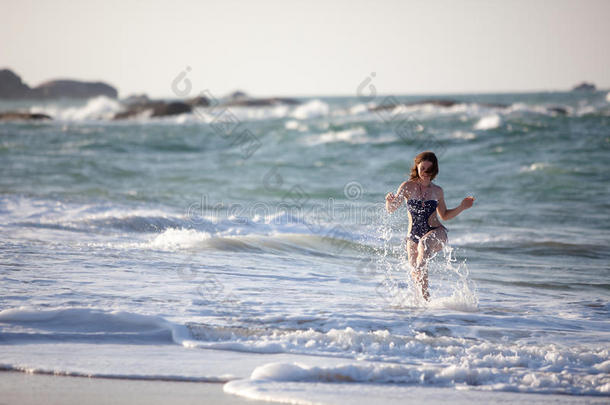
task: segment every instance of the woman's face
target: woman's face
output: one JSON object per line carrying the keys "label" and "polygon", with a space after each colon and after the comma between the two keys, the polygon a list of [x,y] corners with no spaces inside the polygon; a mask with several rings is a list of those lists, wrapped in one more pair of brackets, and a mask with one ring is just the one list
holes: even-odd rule
{"label": "woman's face", "polygon": [[430,179],[431,176],[426,172],[428,170],[432,168],[433,164],[432,162],[428,161],[421,161],[417,166],[418,170],[418,174],[420,178],[425,179]]}

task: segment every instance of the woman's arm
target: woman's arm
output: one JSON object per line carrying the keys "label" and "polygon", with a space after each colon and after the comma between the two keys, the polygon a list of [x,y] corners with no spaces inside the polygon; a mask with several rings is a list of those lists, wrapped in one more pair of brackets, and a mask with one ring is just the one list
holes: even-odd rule
{"label": "woman's arm", "polygon": [[387,212],[391,213],[398,209],[408,194],[407,189],[407,183],[405,180],[398,188],[396,194],[390,192],[385,196],[386,202],[386,208]]}
{"label": "woman's arm", "polygon": [[444,199],[444,193],[441,187],[439,200],[437,208],[437,213],[442,220],[449,220],[455,217],[468,208],[472,207],[475,198],[471,196],[464,198],[459,206],[453,209],[447,209]]}

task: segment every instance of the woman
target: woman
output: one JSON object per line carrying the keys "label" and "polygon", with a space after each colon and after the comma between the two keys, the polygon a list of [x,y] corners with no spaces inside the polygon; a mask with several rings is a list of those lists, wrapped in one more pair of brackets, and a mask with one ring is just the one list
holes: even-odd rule
{"label": "woman", "polygon": [[437,158],[433,152],[427,151],[419,154],[415,157],[409,180],[402,183],[395,194],[390,192],[386,196],[386,210],[390,213],[394,212],[406,199],[409,218],[409,230],[406,249],[408,254],[408,259],[412,269],[411,274],[414,281],[421,286],[423,298],[429,301],[427,265],[428,260],[447,244],[447,230],[440,222],[438,218],[445,220],[450,220],[473,205],[474,197],[470,196],[463,199],[460,205],[453,209],[447,209],[444,199],[443,189],[439,186],[431,183],[439,172]]}

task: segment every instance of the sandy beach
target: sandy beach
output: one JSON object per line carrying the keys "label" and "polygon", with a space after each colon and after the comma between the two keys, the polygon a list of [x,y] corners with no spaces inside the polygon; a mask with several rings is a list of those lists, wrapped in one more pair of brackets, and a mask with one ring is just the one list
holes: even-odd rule
{"label": "sandy beach", "polygon": [[152,380],[135,380],[100,378],[72,377],[4,371],[0,373],[0,405],[18,404],[24,405],[35,404],[61,405],[82,404],[96,405],[109,404],[145,404],[150,405],[159,404],[178,403],[186,405],[193,404],[264,404],[270,402],[250,400],[224,393],[222,383],[183,382]]}

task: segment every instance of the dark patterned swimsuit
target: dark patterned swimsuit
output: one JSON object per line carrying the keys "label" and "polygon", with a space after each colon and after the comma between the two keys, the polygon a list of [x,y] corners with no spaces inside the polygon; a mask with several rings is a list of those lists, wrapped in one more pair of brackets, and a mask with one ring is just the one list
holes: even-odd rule
{"label": "dark patterned swimsuit", "polygon": [[428,223],[428,219],[436,210],[438,203],[436,200],[426,200],[426,201],[415,199],[409,199],[407,202],[407,208],[412,217],[412,224],[411,231],[408,236],[413,242],[418,243],[421,237],[431,230],[439,228],[440,227],[430,227]]}

